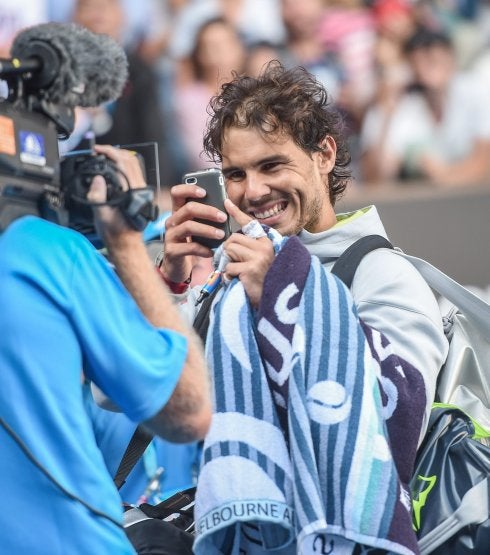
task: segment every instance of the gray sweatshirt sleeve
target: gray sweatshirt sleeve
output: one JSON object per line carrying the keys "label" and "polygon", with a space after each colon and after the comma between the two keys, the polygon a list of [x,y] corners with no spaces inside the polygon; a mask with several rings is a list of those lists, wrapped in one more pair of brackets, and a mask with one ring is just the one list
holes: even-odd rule
{"label": "gray sweatshirt sleeve", "polygon": [[359,315],[365,323],[383,333],[391,343],[396,354],[404,359],[421,372],[425,383],[427,402],[421,438],[425,433],[428,419],[435,394],[436,382],[439,371],[447,356],[448,343],[443,330],[441,313],[436,299],[430,288],[420,274],[408,261],[385,249],[379,249],[368,254],[362,261],[355,275],[352,287],[352,291]]}

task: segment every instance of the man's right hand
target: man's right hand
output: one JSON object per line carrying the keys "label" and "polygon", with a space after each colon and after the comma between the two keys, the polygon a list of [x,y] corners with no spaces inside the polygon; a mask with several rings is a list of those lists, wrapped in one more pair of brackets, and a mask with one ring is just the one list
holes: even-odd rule
{"label": "man's right hand", "polygon": [[[192,202],[193,198],[203,198],[206,194],[205,190],[196,185],[184,184],[174,185],[171,190],[172,206],[172,214],[166,221],[166,229],[164,243],[164,256],[161,269],[168,280],[178,283],[182,282],[189,278],[193,264],[193,256],[208,258],[213,256],[212,250],[192,240],[192,236],[197,236],[222,239],[224,235],[223,231],[213,226],[212,222],[224,222],[227,218],[227,214],[211,206],[198,202]],[[195,221],[195,219],[208,220],[210,225]]]}

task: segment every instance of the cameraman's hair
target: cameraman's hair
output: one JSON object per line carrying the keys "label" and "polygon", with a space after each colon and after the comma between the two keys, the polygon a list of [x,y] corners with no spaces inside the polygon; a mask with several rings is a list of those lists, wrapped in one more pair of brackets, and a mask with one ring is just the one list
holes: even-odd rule
{"label": "cameraman's hair", "polygon": [[349,166],[351,159],[347,145],[343,137],[343,122],[339,113],[331,106],[326,90],[314,77],[302,67],[287,70],[276,60],[272,60],[258,78],[235,75],[233,80],[223,85],[220,93],[212,98],[208,107],[210,117],[204,139],[204,150],[215,163],[221,163],[224,133],[229,128],[255,128],[265,135],[280,133],[286,133],[303,150],[310,155],[323,149],[322,143],[326,136],[330,136],[336,141],[337,149],[335,165],[329,175],[329,195],[332,206],[345,190],[351,175]]}

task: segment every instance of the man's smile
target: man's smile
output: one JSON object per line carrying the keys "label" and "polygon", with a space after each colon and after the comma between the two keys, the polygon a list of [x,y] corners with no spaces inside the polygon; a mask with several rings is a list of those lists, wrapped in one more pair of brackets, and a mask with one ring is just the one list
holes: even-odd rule
{"label": "man's smile", "polygon": [[259,220],[264,220],[278,215],[283,212],[287,207],[287,201],[282,201],[274,204],[266,208],[257,209],[248,211],[250,215]]}

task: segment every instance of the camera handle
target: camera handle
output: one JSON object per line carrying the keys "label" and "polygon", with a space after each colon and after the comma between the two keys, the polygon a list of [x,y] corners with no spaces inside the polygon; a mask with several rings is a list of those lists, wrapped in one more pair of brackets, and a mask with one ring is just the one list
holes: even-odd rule
{"label": "camera handle", "polygon": [[130,226],[135,230],[142,231],[149,222],[157,219],[159,211],[157,206],[153,203],[154,199],[154,190],[150,187],[143,187],[145,188],[130,189],[123,193],[124,199],[123,203],[119,207]]}
{"label": "camera handle", "polygon": [[128,223],[134,230],[143,231],[148,223],[157,219],[159,212],[158,206],[153,203],[154,197],[154,190],[150,187],[143,187],[145,188],[130,189],[124,192],[117,192],[113,194],[111,199],[105,202],[96,203],[80,197],[72,195],[71,199],[76,201],[78,204],[94,208],[98,206],[109,206],[119,209]]}

